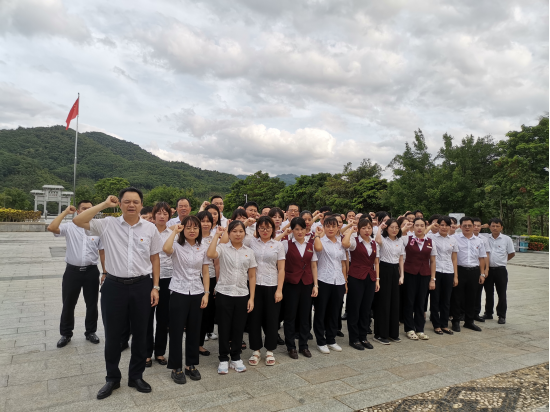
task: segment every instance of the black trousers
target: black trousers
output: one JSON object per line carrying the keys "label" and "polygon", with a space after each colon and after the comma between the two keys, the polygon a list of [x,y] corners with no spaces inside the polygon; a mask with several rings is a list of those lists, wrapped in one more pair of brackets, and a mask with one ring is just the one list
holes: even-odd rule
{"label": "black trousers", "polygon": [[424,332],[425,321],[424,314],[424,305],[425,299],[429,286],[430,276],[422,276],[419,274],[415,275],[405,272],[404,281],[407,285],[406,289],[407,293],[403,315],[404,315],[404,328],[405,332],[413,331],[418,332]]}
{"label": "black trousers", "polygon": [[96,265],[88,266],[85,271],[80,271],[79,268],[67,265],[63,276],[62,285],[62,296],[63,306],[60,321],[60,335],[65,336],[72,337],[74,326],[74,311],[82,288],[86,308],[85,327],[86,330],[85,335],[97,332],[98,307],[99,285],[100,274]]}
{"label": "black trousers", "polygon": [[[248,316],[250,348],[254,351],[259,350],[264,347],[269,351],[274,351],[277,347],[278,331],[281,302],[275,303],[275,294],[278,286],[268,286],[256,285],[254,301],[254,309]],[[262,338],[262,328],[265,335],[265,343]]]}
{"label": "black trousers", "polygon": [[296,349],[295,340],[295,334],[298,330],[299,338],[299,350],[308,349],[308,336],[311,329],[311,325],[310,321],[311,313],[313,283],[305,286],[301,280],[298,284],[293,284],[285,282],[283,286],[284,314],[284,328],[285,342],[288,350],[292,349]]}
{"label": "black trousers", "polygon": [[494,301],[494,289],[496,286],[496,290],[498,297],[498,303],[496,309],[497,316],[505,318],[507,310],[507,292],[508,274],[507,269],[504,265],[503,267],[489,267],[489,274],[484,283],[485,292],[486,296],[485,313],[489,315],[493,315]]}
{"label": "black trousers", "polygon": [[475,303],[475,307],[474,312],[476,316],[479,316],[482,306],[481,300],[482,302],[482,294],[484,287],[484,285],[478,283],[476,293]]}
{"label": "black trousers", "polygon": [[[159,284],[160,289],[159,294],[159,302],[157,306],[151,307],[147,333],[147,357],[151,358],[154,350],[155,357],[163,356],[166,352],[166,349],[168,337],[169,315],[170,307],[170,295],[169,285],[172,278],[163,278],[165,279],[160,279]],[[155,313],[156,315],[156,327],[154,327]]]}
{"label": "black trousers", "polygon": [[336,343],[335,339],[338,325],[338,318],[341,313],[342,307],[342,302],[345,292],[345,285],[334,285],[318,281],[319,288],[318,295],[315,304],[315,312],[314,316],[313,327],[318,346],[323,346],[327,344],[332,344]]}
{"label": "black trousers", "polygon": [[249,295],[240,297],[235,297],[216,293],[216,315],[218,323],[219,361],[229,361],[229,355],[233,361],[240,360],[242,342],[245,325],[248,317],[247,310],[247,304],[249,299]]}
{"label": "black trousers", "polygon": [[367,332],[370,322],[370,316],[371,308],[375,293],[376,282],[371,280],[369,275],[363,281],[348,275],[348,291],[346,303],[347,311],[347,325],[349,336],[349,340],[350,344],[359,341],[363,341],[367,340]]}
{"label": "black trousers", "polygon": [[117,282],[111,279],[106,278],[101,289],[101,301],[102,317],[105,333],[105,357],[107,373],[106,382],[118,382],[122,379],[119,365],[121,354],[120,346],[123,330],[128,324],[129,317],[132,329],[132,337],[131,356],[129,368],[129,379],[141,379],[144,370],[147,354],[146,335],[151,303],[152,278],[146,278],[136,283],[129,285]]}
{"label": "black trousers", "polygon": [[454,273],[446,273],[436,272],[436,280],[435,289],[430,291],[430,319],[434,328],[448,328],[448,324],[451,300],[451,296],[453,289]]}
{"label": "black trousers", "polygon": [[202,310],[202,316],[200,336],[199,346],[204,346],[205,338],[206,333],[212,333],[214,329],[214,325],[216,308],[216,298],[214,294],[214,290],[217,283],[216,277],[210,277],[209,291],[210,291],[208,304],[206,308]]}
{"label": "black trousers", "polygon": [[170,319],[169,334],[170,338],[169,349],[169,356],[167,368],[172,369],[183,368],[182,351],[183,333],[186,332],[185,351],[185,362],[186,366],[194,366],[199,364],[199,345],[202,314],[201,303],[204,293],[193,295],[189,295],[172,292],[170,299]]}
{"label": "black trousers", "polygon": [[399,268],[399,264],[391,264],[381,261],[379,265],[380,271],[380,289],[377,295],[376,300],[374,331],[374,335],[387,339],[388,337],[395,338],[399,338],[399,309],[400,305]]}
{"label": "black trousers", "polygon": [[453,317],[453,322],[463,321],[470,323],[474,321],[475,313],[476,297],[478,292],[480,272],[479,266],[469,268],[461,266],[458,266],[458,285],[452,289],[451,304],[451,314]]}

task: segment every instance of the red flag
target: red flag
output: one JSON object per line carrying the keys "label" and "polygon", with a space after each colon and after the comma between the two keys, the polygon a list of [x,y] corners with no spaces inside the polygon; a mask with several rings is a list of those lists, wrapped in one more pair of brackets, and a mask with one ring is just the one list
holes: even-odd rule
{"label": "red flag", "polygon": [[72,119],[76,118],[79,113],[79,99],[78,97],[71,109],[66,120],[67,125],[66,127],[66,131],[69,127],[70,123]]}

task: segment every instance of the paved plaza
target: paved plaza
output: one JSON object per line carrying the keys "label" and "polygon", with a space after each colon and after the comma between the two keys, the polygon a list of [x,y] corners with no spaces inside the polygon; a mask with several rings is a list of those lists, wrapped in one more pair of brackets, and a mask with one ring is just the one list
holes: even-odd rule
{"label": "paved plaza", "polygon": [[[336,338],[344,352],[324,355],[317,351],[314,342],[310,341],[313,358],[292,360],[281,345],[276,355],[277,365],[268,367],[262,363],[239,375],[233,371],[224,376],[217,375],[217,341],[206,342],[205,347],[213,353],[210,357],[201,357],[198,367],[203,379],[182,385],[173,384],[168,368],[155,364],[145,371],[144,378],[154,388],[151,394],[142,394],[127,386],[125,377],[130,355],[130,350],[123,351],[121,363],[123,376],[122,387],[105,400],[99,401],[94,398],[106,379],[102,343],[94,345],[84,339],[84,320],[85,308],[82,296],[76,310],[76,327],[72,341],[64,349],[57,349],[61,308],[61,280],[64,267],[64,240],[47,233],[0,233],[0,411],[29,411],[33,410],[68,411],[200,411],[345,411],[356,410],[459,384],[548,362],[548,254],[529,253],[518,254],[509,267],[508,306],[507,325],[498,325],[496,320],[480,324],[483,333],[466,330],[453,336],[436,336],[427,324],[428,341],[409,341],[401,333],[402,343],[385,346],[374,343],[374,350],[357,351],[347,346],[347,331],[344,323],[345,338]],[[98,335],[103,341],[103,328],[100,320]],[[252,351],[245,350],[242,359],[248,359]]]}

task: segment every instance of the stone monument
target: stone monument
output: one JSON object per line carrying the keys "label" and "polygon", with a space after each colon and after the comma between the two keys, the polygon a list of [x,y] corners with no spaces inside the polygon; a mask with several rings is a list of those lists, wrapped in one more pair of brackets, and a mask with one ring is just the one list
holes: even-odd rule
{"label": "stone monument", "polygon": [[47,202],[58,202],[58,214],[60,214],[63,208],[69,206],[71,202],[71,197],[73,196],[73,192],[64,191],[64,187],[57,185],[44,185],[41,190],[32,190],[30,193],[34,195],[34,211],[38,211],[38,205],[41,204],[43,205],[43,216],[46,217],[47,215]]}

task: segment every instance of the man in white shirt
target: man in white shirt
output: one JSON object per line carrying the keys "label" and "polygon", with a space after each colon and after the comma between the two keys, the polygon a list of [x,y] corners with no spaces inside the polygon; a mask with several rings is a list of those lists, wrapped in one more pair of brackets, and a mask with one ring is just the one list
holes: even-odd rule
{"label": "man in white shirt", "polygon": [[101,341],[96,334],[97,329],[98,309],[99,281],[100,274],[97,265],[100,258],[103,271],[105,273],[105,257],[102,244],[99,236],[92,236],[83,229],[71,222],[60,224],[68,214],[80,213],[94,206],[89,200],[81,200],[76,207],[70,205],[48,225],[48,231],[52,232],[57,237],[66,237],[66,267],[62,283],[62,293],[63,307],[60,322],[60,330],[61,338],[57,343],[57,348],[62,348],[70,342],[73,335],[74,323],[74,310],[79,298],[80,292],[82,290],[86,306],[85,329],[85,338],[96,345]]}
{"label": "man in white shirt", "polygon": [[499,324],[505,324],[507,305],[507,285],[508,279],[507,266],[507,262],[515,256],[515,251],[512,239],[508,236],[502,234],[503,224],[499,218],[494,218],[489,221],[489,225],[491,232],[491,236],[487,239],[491,250],[489,264],[489,275],[484,284],[486,299],[484,319],[493,319],[494,297],[494,288],[496,287],[498,298],[498,303],[496,309]]}
{"label": "man in white shirt", "polygon": [[281,229],[283,230],[288,226],[289,226],[293,218],[301,216],[300,215],[300,208],[297,204],[293,203],[290,203],[287,207],[287,213],[286,211],[287,219],[281,223]]}
{"label": "man in white shirt", "polygon": [[179,216],[168,221],[167,226],[169,228],[173,226],[181,223],[185,217],[189,215],[192,209],[189,199],[185,198],[180,198],[177,202],[176,210]]}
{"label": "man in white shirt", "polygon": [[210,202],[206,201],[204,201],[199,210],[200,211],[204,211],[208,205],[212,204],[218,207],[218,208],[220,212],[219,225],[223,227],[227,227],[228,221],[228,219],[223,215],[224,205],[223,199],[222,197],[218,195],[213,195]]}
{"label": "man in white shirt", "polygon": [[[474,225],[473,234],[477,237],[482,241],[486,252],[485,265],[485,275],[487,280],[489,273],[490,247],[488,237],[484,234],[480,234],[481,228],[487,228],[489,225],[482,225],[481,219],[477,217],[473,218]],[[484,285],[479,284],[477,291],[475,305],[475,320],[479,322],[485,322],[484,318],[480,316],[482,306],[481,302]]]}
{"label": "man in white shirt", "polygon": [[[97,394],[97,399],[103,399],[111,395],[113,390],[120,387],[121,373],[119,367],[121,352],[120,343],[123,329],[126,327],[129,317],[133,335],[129,371],[128,386],[134,387],[140,392],[151,393],[151,386],[142,379],[147,354],[146,339],[150,308],[157,305],[159,297],[160,260],[159,253],[162,249],[162,241],[156,226],[140,218],[139,212],[142,208],[143,196],[142,192],[135,188],[125,188],[119,194],[120,202],[116,196],[109,196],[106,201],[81,213],[72,220],[76,225],[90,231],[94,235],[100,235],[106,252],[106,278],[101,290],[101,299],[102,315],[105,332],[105,359],[107,372],[106,383]],[[100,210],[119,206],[122,211],[122,216],[116,218],[92,219]]]}
{"label": "man in white shirt", "polygon": [[[255,222],[257,219],[258,213],[258,209],[259,207],[257,203],[253,201],[248,201],[250,202],[245,203],[244,207],[245,211],[246,212],[249,219],[254,219]],[[254,236],[256,229],[256,224],[254,221],[254,223],[247,226],[246,229],[246,234],[253,236]]]}
{"label": "man in white shirt", "polygon": [[453,317],[452,330],[456,332],[460,332],[460,321],[464,319],[464,327],[477,331],[482,331],[474,322],[475,318],[475,303],[478,285],[484,283],[485,279],[485,262],[486,252],[482,241],[473,234],[473,218],[465,216],[460,219],[460,226],[462,233],[455,235],[459,250],[457,256],[458,285],[453,288],[451,299],[451,313]]}

